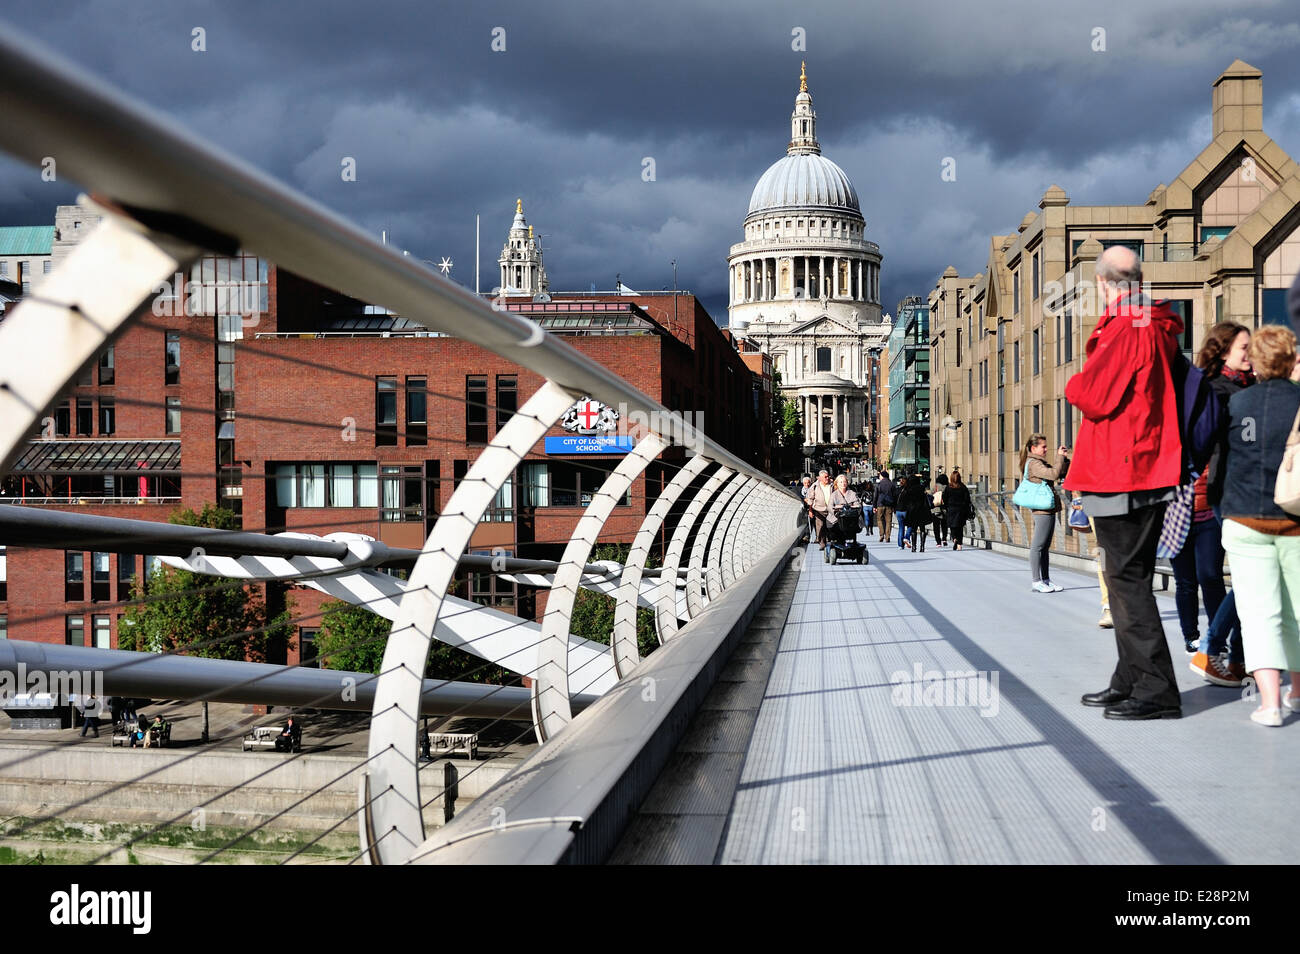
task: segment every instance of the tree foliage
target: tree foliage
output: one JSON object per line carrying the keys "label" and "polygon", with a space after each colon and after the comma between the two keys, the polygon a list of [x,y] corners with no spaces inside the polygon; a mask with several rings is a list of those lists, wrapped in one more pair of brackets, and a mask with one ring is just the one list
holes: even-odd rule
{"label": "tree foliage", "polygon": [[[174,652],[210,658],[265,661],[267,645],[277,638],[287,642],[292,633],[288,608],[270,619],[263,597],[253,585],[234,586],[224,578],[164,566],[144,580],[137,576],[132,579],[132,599],[140,601],[129,607],[119,628],[119,649],[153,652]],[[220,529],[237,528],[239,519],[233,512],[206,503],[200,511],[178,510],[169,517],[170,523]]]}
{"label": "tree foliage", "polygon": [[[576,595],[570,626],[570,634],[583,638],[608,645],[611,641],[615,617],[616,602],[614,598],[582,587]],[[655,631],[653,611],[640,607],[637,611],[637,639],[639,653],[643,658],[658,648],[659,644]],[[599,544],[594,549],[590,561],[611,560],[624,564],[630,551],[630,544]],[[647,568],[657,566],[658,562],[652,558],[647,560]],[[581,691],[581,687],[571,687],[576,691]]]}

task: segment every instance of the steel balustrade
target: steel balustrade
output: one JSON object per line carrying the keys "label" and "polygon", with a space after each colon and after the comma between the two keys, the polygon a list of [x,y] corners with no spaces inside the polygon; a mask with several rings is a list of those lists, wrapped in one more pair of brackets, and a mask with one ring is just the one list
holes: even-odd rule
{"label": "steel balustrade", "polygon": [[544,742],[565,726],[573,718],[569,700],[569,674],[568,667],[570,622],[581,573],[599,534],[617,502],[632,483],[667,445],[667,440],[651,432],[643,437],[607,477],[580,519],[567,545],[550,591],[542,624],[542,642],[538,650],[538,669],[533,684],[533,715],[539,742]]}
{"label": "steel balustrade", "polygon": [[[636,669],[635,608],[649,548],[679,495],[712,465],[717,468],[695,495],[674,528],[663,562],[655,603],[656,632],[663,643],[688,630],[709,605],[710,632],[734,634],[779,569],[802,516],[788,491],[623,379],[526,318],[497,308],[259,171],[212,146],[12,30],[0,36],[0,146],[34,164],[58,154],[61,173],[89,188],[106,218],[0,327],[0,473],[4,472],[38,420],[75,376],[142,311],[162,283],[184,272],[205,248],[229,255],[242,248],[313,282],[391,310],[437,333],[455,335],[528,370],[545,381],[480,454],[435,523],[402,594],[375,687],[367,770],[359,785],[361,853],[369,863],[405,862],[425,844],[416,756],[416,724],[429,699],[423,669],[447,592],[476,525],[516,466],[581,394],[645,419],[673,421],[673,439],[695,454],[648,511],[618,584],[616,624],[608,661],[624,677]],[[575,531],[555,572],[537,681],[530,697],[540,738],[551,736],[573,717],[568,690],[568,627],[574,593],[613,501],[669,443],[667,435],[651,434],[615,469]],[[681,619],[677,602],[678,571],[687,542],[693,539]],[[748,566],[765,566],[763,585],[738,579]],[[371,562],[352,549],[351,571]],[[204,662],[178,657],[168,661],[178,668]],[[301,552],[294,566],[315,566]],[[695,668],[688,678],[702,680],[706,670]],[[519,706],[516,691],[500,699]]]}
{"label": "steel balustrade", "polygon": [[[647,513],[630,549],[622,576],[616,604],[614,629],[611,639],[617,675],[623,679],[640,660],[636,624],[637,596],[649,552],[670,510],[687,486],[710,465],[710,460],[698,454],[691,457],[666,486]],[[667,590],[659,595],[676,599],[676,573],[661,575],[661,587]]]}
{"label": "steel balustrade", "polygon": [[[671,577],[675,575],[686,544],[704,508],[725,483],[737,472],[725,465],[720,465],[718,469],[697,492],[675,529],[664,558],[663,572]],[[661,644],[677,634],[679,628],[676,599],[670,594],[661,594],[656,614],[656,630]],[[692,573],[688,566],[686,585],[686,612],[687,618],[698,614],[702,606],[699,596],[699,577],[697,569],[692,580]]]}

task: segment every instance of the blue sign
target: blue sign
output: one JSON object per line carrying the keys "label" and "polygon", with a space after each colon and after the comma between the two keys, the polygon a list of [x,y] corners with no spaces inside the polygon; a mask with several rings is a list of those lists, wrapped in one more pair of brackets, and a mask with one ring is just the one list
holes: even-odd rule
{"label": "blue sign", "polygon": [[630,436],[576,435],[545,436],[545,453],[563,455],[628,453],[634,449],[635,440]]}

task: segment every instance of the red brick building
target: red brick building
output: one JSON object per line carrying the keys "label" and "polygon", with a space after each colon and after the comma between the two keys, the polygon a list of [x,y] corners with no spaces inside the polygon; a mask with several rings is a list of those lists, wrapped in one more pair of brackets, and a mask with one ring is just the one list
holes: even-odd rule
{"label": "red brick building", "polygon": [[[366,533],[392,545],[418,547],[481,447],[542,382],[537,376],[471,344],[438,334],[247,257],[202,261],[172,299],[167,288],[150,315],[127,330],[62,404],[4,482],[3,501],[84,512],[164,521],[174,509],[218,502],[239,512],[246,530]],[[506,307],[528,315],[669,408],[692,413],[709,436],[758,467],[765,467],[770,443],[770,367],[754,372],[692,294],[558,294],[506,301]],[[130,577],[147,563],[139,556],[13,548],[0,553],[0,617],[10,637],[113,647]],[[504,490],[473,538],[474,550],[501,549],[520,556],[558,557],[589,497],[622,455],[548,453],[540,443]],[[629,543],[658,490],[686,457],[682,448],[671,448],[632,487],[601,539]],[[467,581],[471,597],[534,616],[545,602],[483,574]],[[295,587],[291,599],[308,656],[323,594]]]}

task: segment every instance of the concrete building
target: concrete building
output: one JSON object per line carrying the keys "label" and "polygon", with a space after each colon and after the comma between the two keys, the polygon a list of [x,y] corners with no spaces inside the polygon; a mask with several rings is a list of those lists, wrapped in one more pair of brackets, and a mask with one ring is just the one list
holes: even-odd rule
{"label": "concrete building", "polygon": [[1260,71],[1237,59],[1214,81],[1211,95],[1213,139],[1170,184],[1159,183],[1141,205],[1077,206],[1054,184],[1012,234],[991,236],[983,271],[965,278],[950,265],[929,294],[932,404],[936,425],[935,462],[958,467],[983,488],[1012,490],[1017,482],[1018,447],[1033,432],[1045,433],[1051,446],[1073,444],[1080,420],[1062,393],[1068,377],[1082,368],[1083,346],[1100,316],[1093,283],[1095,257],[1108,245],[1127,245],[1140,254],[1150,295],[1169,300],[1186,322],[1181,348],[1191,357],[1214,322],[1231,319],[1252,328],[1269,322],[1286,323],[1285,293],[1300,266],[1300,166],[1262,131],[1262,79]]}
{"label": "concrete building", "polygon": [[843,445],[876,428],[869,414],[870,349],[882,346],[890,328],[882,318],[879,293],[880,247],[865,238],[866,225],[855,189],[843,169],[822,155],[816,132],[816,115],[803,71],[791,118],[791,134],[786,154],[765,171],[754,188],[743,225],[744,239],[729,250],[729,326],[734,335],[747,338],[772,358],[774,373],[780,373],[782,396],[798,403],[805,424],[805,446]]}

